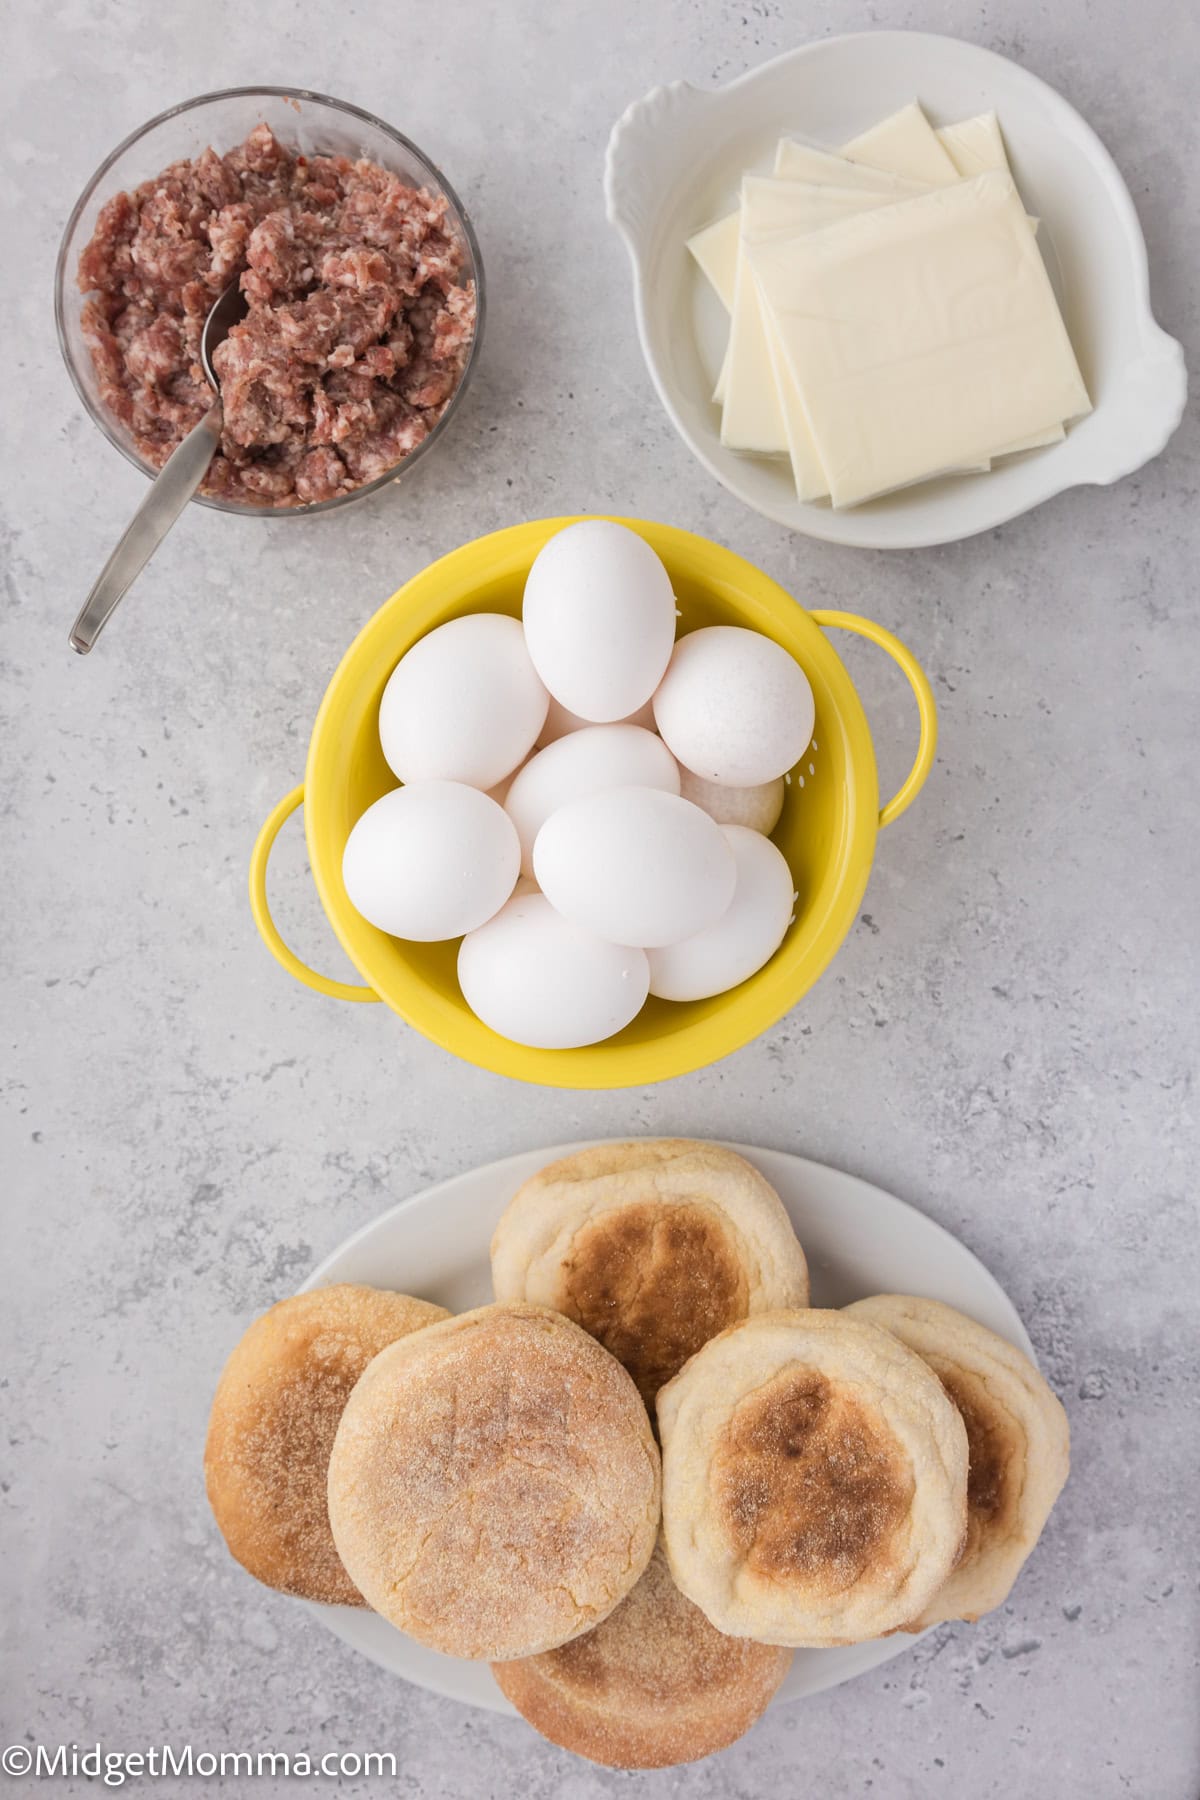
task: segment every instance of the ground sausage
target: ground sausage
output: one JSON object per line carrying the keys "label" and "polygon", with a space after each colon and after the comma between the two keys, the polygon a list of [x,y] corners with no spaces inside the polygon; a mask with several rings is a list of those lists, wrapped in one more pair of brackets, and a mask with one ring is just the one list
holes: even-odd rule
{"label": "ground sausage", "polygon": [[160,467],[212,401],[199,359],[200,335],[209,307],[239,273],[249,310],[215,354],[224,405],[224,436],[201,491],[239,502],[276,507],[314,504],[384,475],[428,436],[460,382],[477,321],[474,283],[463,279],[465,252],[442,199],[367,161],[292,153],[262,124],[236,149],[222,156],[210,149],[105,204],[79,265],[83,331],[96,371],[101,401],[129,432],[140,455]]}

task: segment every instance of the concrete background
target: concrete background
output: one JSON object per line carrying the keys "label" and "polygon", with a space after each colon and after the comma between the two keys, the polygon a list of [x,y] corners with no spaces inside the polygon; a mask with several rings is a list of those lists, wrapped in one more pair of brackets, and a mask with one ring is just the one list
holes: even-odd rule
{"label": "concrete background", "polygon": [[[1191,419],[1159,461],[1115,489],[1073,492],[990,536],[930,553],[875,555],[805,541],[753,516],[702,475],[660,414],[636,347],[624,250],[603,221],[600,159],[615,114],[658,80],[720,81],[803,39],[872,24],[955,31],[1017,58],[1061,89],[1103,135],[1130,184],[1149,239],[1154,303],[1167,330],[1196,343],[1197,17],[1175,0],[783,6],[759,0],[540,6],[534,0],[273,4],[72,0],[11,17],[3,67],[5,459],[3,486],[4,1144],[2,1739],[135,1749],[165,1740],[217,1749],[394,1750],[400,1794],[434,1796],[760,1795],[1187,1800],[1200,1793],[1196,1679],[1197,1280],[1192,1107],[1197,1050],[1196,605],[1197,432]],[[1072,1418],[1074,1477],[1009,1605],[977,1627],[944,1628],[882,1671],[771,1716],[732,1751],[690,1770],[623,1779],[557,1753],[524,1728],[408,1688],[353,1656],[297,1606],[258,1587],[228,1559],[207,1512],[199,1469],[207,1406],[221,1361],[243,1327],[351,1230],[426,1183],[504,1153],[580,1134],[709,1133],[793,1149],[851,1168],[915,1202],[970,1244],[1013,1294]],[[256,825],[302,771],[307,733],[330,672],[356,629],[404,578],[466,538],[523,518],[574,508],[642,512],[725,540],[812,603],[864,610],[905,635],[932,672],[942,713],[942,753],[923,800],[883,841],[861,921],[818,989],[767,1038],[715,1069],[653,1091],[588,1096],[530,1090],[454,1063],[384,1012],[325,1003],[288,982],[257,942],[244,877]],[[491,322],[482,370],[447,443],[411,479],[361,511],[307,523],[243,521],[191,508],[88,663],[68,654],[65,630],[144,486],[81,414],[54,347],[49,282],[61,224],[82,183],[119,137],[166,104],[208,88],[256,81],[310,83],[391,118],[441,161],[475,213],[490,276]],[[882,658],[846,647],[876,733],[884,787],[900,778],[916,735],[908,694]],[[297,946],[332,970],[338,961],[307,883],[298,823],[281,844],[272,889]],[[386,1782],[344,1780],[346,1795],[392,1791]]]}

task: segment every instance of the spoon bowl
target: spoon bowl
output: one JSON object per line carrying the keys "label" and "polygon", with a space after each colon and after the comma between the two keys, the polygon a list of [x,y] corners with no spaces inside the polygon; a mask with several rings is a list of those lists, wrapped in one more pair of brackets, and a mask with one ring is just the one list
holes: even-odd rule
{"label": "spoon bowl", "polygon": [[208,313],[201,336],[200,357],[205,376],[216,394],[220,392],[220,381],[212,359],[216,350],[228,335],[233,326],[246,316],[248,304],[238,276],[223,290]]}

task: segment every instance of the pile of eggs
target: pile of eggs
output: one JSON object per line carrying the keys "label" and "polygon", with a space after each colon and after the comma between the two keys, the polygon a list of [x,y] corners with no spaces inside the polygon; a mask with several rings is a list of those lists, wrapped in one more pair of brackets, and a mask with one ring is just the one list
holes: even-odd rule
{"label": "pile of eggs", "polygon": [[522,621],[491,612],[459,617],[428,633],[402,657],[384,689],[379,716],[381,751],[401,785],[378,800],[356,821],[345,846],[342,875],[348,897],[362,916],[385,933],[420,942],[462,937],[457,966],[463,996],[478,1017],[501,1036],[530,1047],[568,1049],[602,1041],[631,1023],[651,994],[672,1002],[702,999],[736,986],[765,964],[783,942],[795,901],[791,869],[769,836],[783,809],[784,777],[811,742],[815,709],[809,681],[789,653],[753,630],[716,625],[676,638],[676,603],[666,568],[644,539],[615,522],[586,519],[548,540],[526,578]]}

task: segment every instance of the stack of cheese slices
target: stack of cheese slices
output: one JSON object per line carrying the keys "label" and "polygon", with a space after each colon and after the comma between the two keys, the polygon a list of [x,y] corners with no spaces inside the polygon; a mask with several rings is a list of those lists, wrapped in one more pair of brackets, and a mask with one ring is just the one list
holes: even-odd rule
{"label": "stack of cheese slices", "polygon": [[729,343],[714,398],[722,406],[721,443],[737,451],[790,456],[799,499],[847,507],[943,473],[987,471],[994,458],[1060,441],[1066,425],[1092,407],[1036,241],[1036,222],[1026,215],[1010,171],[997,118],[993,112],[935,131],[915,101],[834,152],[785,138],[777,147],[774,176],[744,175],[739,209],[689,239],[688,247],[731,316]]}

